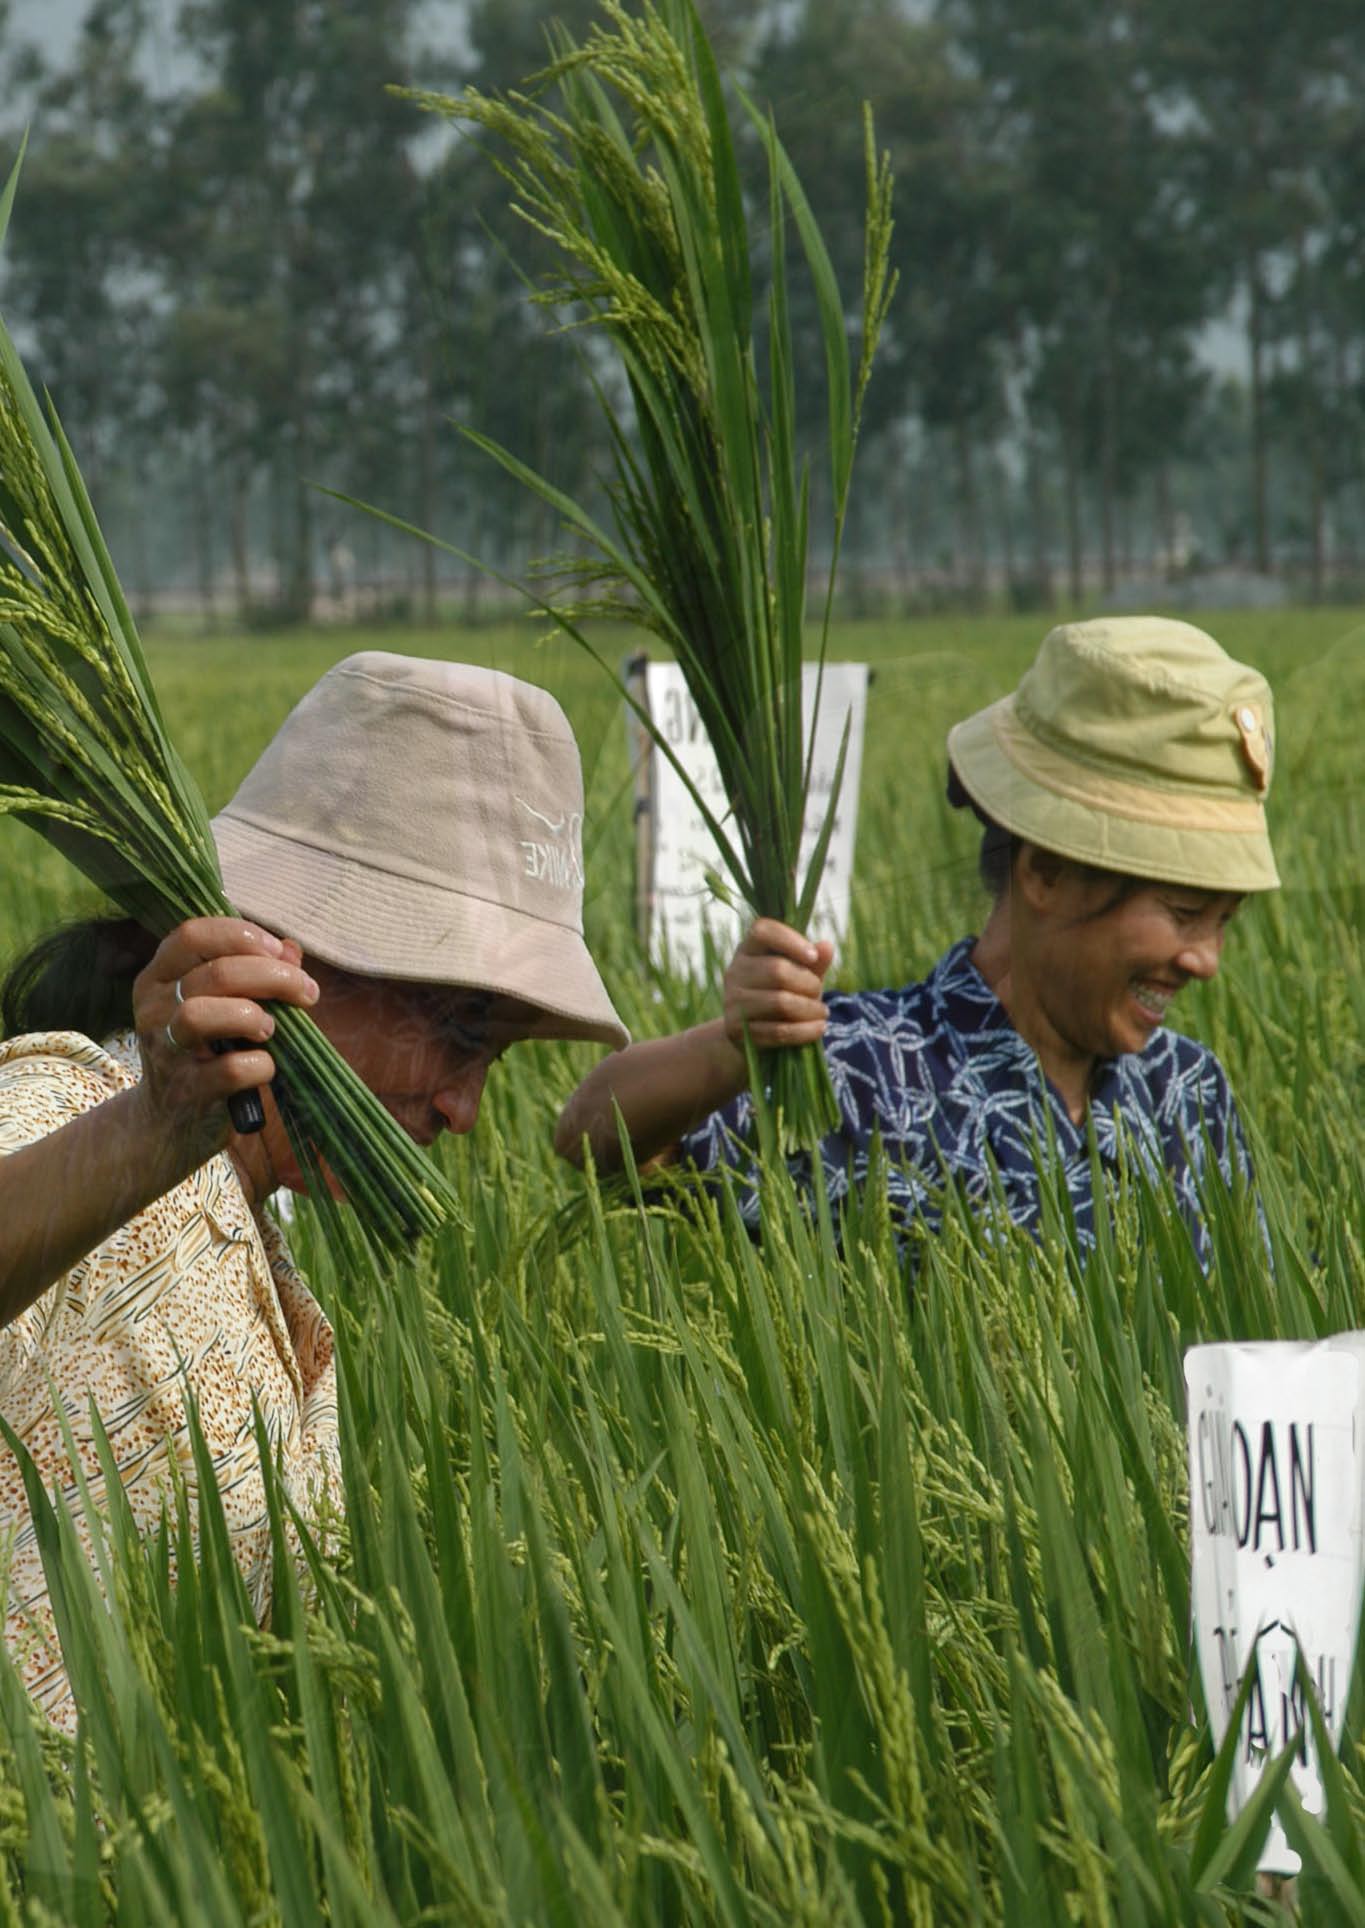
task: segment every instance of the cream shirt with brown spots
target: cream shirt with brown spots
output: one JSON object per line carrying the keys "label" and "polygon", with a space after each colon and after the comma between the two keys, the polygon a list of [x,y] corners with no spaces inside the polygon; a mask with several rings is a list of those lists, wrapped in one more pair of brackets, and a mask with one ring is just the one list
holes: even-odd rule
{"label": "cream shirt with brown spots", "polygon": [[[230,1159],[222,1153],[116,1231],[0,1332],[0,1413],[32,1455],[46,1487],[64,1493],[87,1551],[90,1544],[53,1391],[96,1504],[105,1490],[90,1419],[91,1403],[99,1411],[133,1515],[142,1531],[154,1529],[169,1498],[170,1467],[176,1463],[193,1500],[197,1485],[187,1422],[188,1394],[193,1394],[222,1497],[233,1549],[259,1619],[270,1610],[270,1537],[252,1409],[257,1402],[290,1499],[319,1531],[341,1514],[342,1498],[332,1329],[293,1263],[274,1221],[252,1213]],[[74,1032],[23,1035],[0,1044],[0,1155],[29,1144],[139,1081],[137,1044],[130,1034],[98,1044]],[[76,1711],[60,1656],[43,1572],[17,1460],[0,1442],[0,1536],[9,1543],[9,1595],[5,1635],[28,1689],[57,1724],[74,1730]]]}

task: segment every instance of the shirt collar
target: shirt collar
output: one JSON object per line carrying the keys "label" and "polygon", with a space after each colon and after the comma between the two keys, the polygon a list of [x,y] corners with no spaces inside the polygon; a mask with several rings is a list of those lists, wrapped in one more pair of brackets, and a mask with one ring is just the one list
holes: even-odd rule
{"label": "shirt collar", "polygon": [[1006,1010],[972,960],[972,952],[978,940],[975,935],[964,938],[950,948],[934,967],[929,979],[938,1016],[962,1036],[988,1034],[1006,1044],[1010,1041],[1031,1062],[1036,1061],[1036,1054],[1015,1028]]}
{"label": "shirt collar", "polygon": [[[1073,1150],[1086,1141],[1086,1124],[1075,1125],[1061,1098],[1045,1074],[1034,1048],[1023,1038],[971,957],[978,938],[973,934],[956,942],[929,973],[937,1016],[964,1038],[989,1036],[998,1062],[1012,1062],[1031,1076],[1052,1105],[1060,1143]],[[1143,1084],[1125,1073],[1125,1059],[1103,1058],[1096,1062],[1090,1097],[1090,1115],[1127,1107],[1133,1087]]]}

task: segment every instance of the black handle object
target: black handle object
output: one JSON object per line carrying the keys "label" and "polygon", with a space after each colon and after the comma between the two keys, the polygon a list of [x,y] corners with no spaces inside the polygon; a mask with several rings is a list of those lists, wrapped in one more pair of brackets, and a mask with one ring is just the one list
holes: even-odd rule
{"label": "black handle object", "polygon": [[[228,1107],[233,1126],[238,1133],[245,1135],[253,1134],[263,1129],[265,1118],[263,1101],[258,1088],[235,1093],[228,1099]],[[249,1041],[240,1039],[230,1040],[212,1040],[211,1049],[218,1055],[237,1049],[255,1049]]]}

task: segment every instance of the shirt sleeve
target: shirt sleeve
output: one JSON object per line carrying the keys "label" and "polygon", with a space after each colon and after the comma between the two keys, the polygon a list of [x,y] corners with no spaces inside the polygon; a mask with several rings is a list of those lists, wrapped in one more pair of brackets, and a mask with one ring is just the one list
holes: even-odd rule
{"label": "shirt sleeve", "polygon": [[1254,1183],[1253,1164],[1235,1099],[1225,1071],[1217,1057],[1210,1051],[1206,1058],[1199,1093],[1199,1114],[1204,1138],[1213,1153],[1225,1183],[1243,1182],[1249,1185]]}
{"label": "shirt sleeve", "polygon": [[[825,1138],[821,1151],[828,1173],[842,1172],[852,1144],[875,1124],[885,1125],[891,1114],[887,1093],[889,1067],[881,1062],[886,1052],[869,1027],[864,994],[832,993],[827,998],[831,1018],[821,1042],[840,1115],[840,1125]],[[743,1170],[752,1162],[753,1098],[747,1089],[679,1140],[681,1159],[700,1171]]]}
{"label": "shirt sleeve", "polygon": [[70,1053],[65,1041],[37,1039],[11,1041],[11,1045],[25,1044],[24,1051],[0,1047],[0,1155],[10,1154],[65,1126],[115,1094],[108,1079],[93,1065]]}
{"label": "shirt sleeve", "polygon": [[747,1162],[750,1155],[748,1135],[753,1116],[753,1100],[747,1089],[728,1104],[713,1113],[678,1142],[681,1161],[703,1171],[716,1170],[722,1167],[737,1169]]}
{"label": "shirt sleeve", "polygon": [[1181,1107],[1182,1136],[1187,1164],[1172,1175],[1194,1235],[1201,1262],[1207,1268],[1212,1259],[1211,1235],[1204,1211],[1204,1190],[1210,1181],[1249,1192],[1264,1248],[1273,1265],[1273,1250],[1264,1205],[1257,1186],[1254,1163],[1233,1091],[1222,1064],[1211,1050],[1201,1052],[1196,1083]]}
{"label": "shirt sleeve", "polygon": [[1263,1245],[1273,1272],[1274,1251],[1269,1224],[1256,1175],[1254,1162],[1245,1134],[1240,1112],[1225,1073],[1215,1058],[1222,1099],[1222,1128],[1216,1145],[1219,1168],[1227,1185],[1243,1184],[1250,1193]]}

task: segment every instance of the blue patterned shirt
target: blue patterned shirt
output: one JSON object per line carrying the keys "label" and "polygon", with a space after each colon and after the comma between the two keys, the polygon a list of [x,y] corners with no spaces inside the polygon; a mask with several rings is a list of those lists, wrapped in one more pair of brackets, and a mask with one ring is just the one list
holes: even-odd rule
{"label": "blue patterned shirt", "polygon": [[[1077,1125],[970,957],[974,938],[953,945],[924,981],[896,990],[828,995],[829,1020],[823,1042],[843,1122],[821,1145],[826,1184],[833,1202],[866,1178],[876,1132],[881,1134],[893,1221],[901,1231],[916,1220],[936,1230],[945,1174],[979,1202],[990,1200],[994,1163],[1011,1220],[1036,1229],[1042,1208],[1034,1147],[1052,1135],[1082,1246],[1093,1243],[1095,1210],[1088,1124]],[[1123,1137],[1152,1177],[1168,1172],[1202,1258],[1208,1258],[1198,1188],[1210,1152],[1229,1181],[1233,1162],[1250,1171],[1232,1093],[1221,1065],[1209,1047],[1162,1027],[1143,1050],[1100,1062],[1092,1089],[1089,1119],[1102,1168],[1116,1171]],[[746,1092],[681,1140],[682,1158],[703,1169],[743,1165],[752,1103]],[[741,1206],[750,1225],[757,1223],[757,1199],[745,1188]]]}

